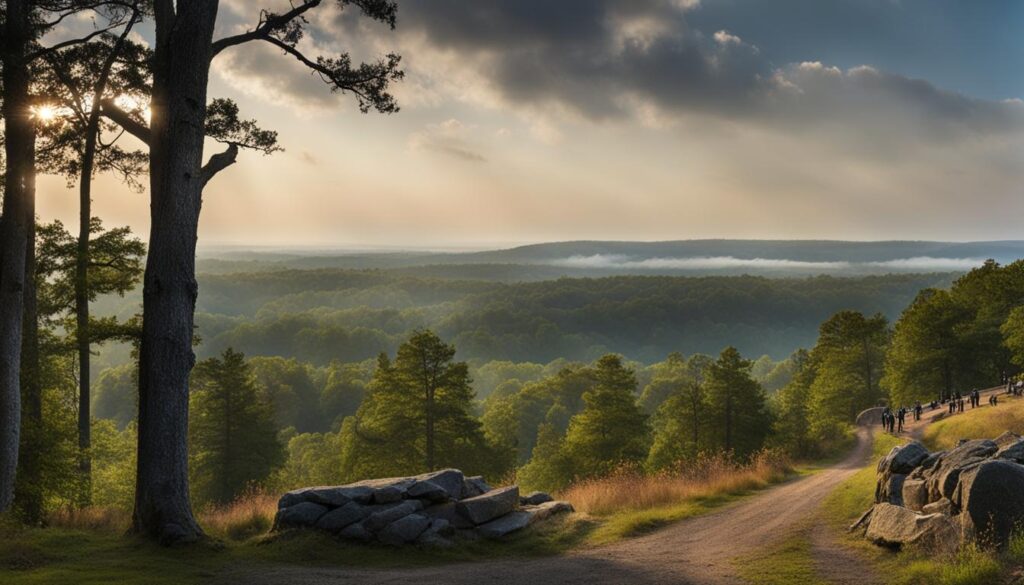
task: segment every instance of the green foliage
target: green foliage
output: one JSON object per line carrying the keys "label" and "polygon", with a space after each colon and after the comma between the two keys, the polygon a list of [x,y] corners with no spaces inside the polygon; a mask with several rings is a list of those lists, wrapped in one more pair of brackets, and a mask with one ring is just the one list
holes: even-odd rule
{"label": "green foliage", "polygon": [[697,355],[684,363],[678,354],[672,354],[658,370],[653,381],[645,390],[641,398],[641,403],[649,402],[654,389],[667,393],[667,398],[661,403],[653,420],[654,438],[647,460],[647,467],[652,470],[665,469],[681,461],[692,458],[711,445],[709,412],[704,384],[704,373],[713,361],[709,356]]}
{"label": "green foliage", "polygon": [[554,491],[562,490],[568,486],[576,474],[573,463],[568,456],[564,447],[564,440],[562,434],[551,423],[542,423],[538,429],[536,443],[533,454],[528,463],[519,469],[517,473],[517,479],[524,489],[534,489]]}
{"label": "green foliage", "polygon": [[91,501],[95,506],[125,510],[131,510],[133,504],[135,483],[137,430],[134,422],[129,423],[122,431],[113,420],[93,420],[92,429],[92,496]]}
{"label": "green foliage", "polygon": [[114,421],[119,429],[123,429],[137,417],[137,390],[138,386],[137,379],[138,368],[134,363],[130,363],[103,370],[94,388],[91,405],[94,416],[99,419],[109,419]]}
{"label": "green foliage", "polygon": [[884,365],[885,354],[889,341],[888,321],[881,314],[868,317],[853,311],[841,311],[822,324],[819,339],[811,354],[815,370],[815,376],[810,388],[809,405],[810,427],[812,438],[824,440],[840,440],[861,410],[878,404],[884,396],[880,383]]}
{"label": "green foliage", "polygon": [[1012,309],[1005,322],[1001,327],[1004,340],[1004,344],[1010,353],[1012,362],[1019,367],[1024,368],[1024,305]]}
{"label": "green foliage", "polygon": [[220,359],[211,358],[197,364],[192,374],[190,401],[190,467],[192,488],[196,502],[222,504],[230,502],[249,487],[263,483],[284,460],[284,450],[278,439],[270,400],[258,387],[242,354],[228,349]]}
{"label": "green foliage", "polygon": [[743,358],[735,347],[726,347],[717,360],[708,366],[705,376],[705,392],[709,417],[714,428],[711,435],[714,447],[732,452],[741,457],[746,457],[762,447],[771,427],[771,417],[767,407],[764,391],[749,375],[753,364]]}
{"label": "green foliage", "polygon": [[314,372],[312,368],[294,359],[287,359],[279,357],[254,357],[249,362],[249,366],[258,385],[265,393],[273,407],[275,421],[280,428],[293,427],[300,432],[313,432],[325,427],[324,417],[319,407],[321,393],[313,378]]}
{"label": "green foliage", "polygon": [[364,400],[350,425],[347,420],[342,429],[345,445],[342,469],[346,477],[361,478],[412,474],[446,467],[458,467],[466,471],[498,477],[511,465],[511,452],[488,442],[479,421],[471,415],[473,394],[466,362],[454,362],[455,349],[430,331],[418,331],[399,347],[394,363],[381,354]]}
{"label": "green foliage", "polygon": [[648,417],[641,412],[636,402],[636,381],[634,371],[625,367],[619,355],[605,355],[595,365],[595,386],[583,394],[584,406],[583,411],[571,418],[564,442],[565,454],[571,462],[574,475],[580,479],[602,476],[625,464],[638,464],[646,458],[650,442]]}

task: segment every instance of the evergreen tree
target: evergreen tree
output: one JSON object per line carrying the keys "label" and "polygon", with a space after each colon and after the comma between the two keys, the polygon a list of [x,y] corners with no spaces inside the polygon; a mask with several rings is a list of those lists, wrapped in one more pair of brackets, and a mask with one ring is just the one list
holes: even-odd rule
{"label": "evergreen tree", "polygon": [[1007,319],[1001,328],[1005,345],[1010,353],[1013,363],[1020,367],[1024,368],[1024,306],[1020,306],[1012,310]]}
{"label": "evergreen tree", "polygon": [[766,406],[765,394],[760,386],[751,376],[752,362],[743,359],[736,347],[726,347],[717,360],[708,367],[705,383],[705,388],[712,425],[717,428],[712,436],[717,439],[717,447],[734,453],[741,457],[749,455],[762,447],[770,429],[771,418]]}
{"label": "evergreen tree", "polygon": [[917,400],[927,401],[940,397],[948,397],[958,390],[978,379],[969,340],[962,335],[970,327],[971,315],[969,309],[957,301],[947,291],[927,289],[921,292],[910,306],[904,311],[895,325],[891,344],[886,355],[885,373],[882,383],[888,391],[893,405],[909,404]]}
{"label": "evergreen tree", "polygon": [[708,429],[709,423],[705,390],[703,386],[704,373],[710,361],[707,356],[695,355],[683,365],[670,356],[668,362],[676,367],[661,368],[648,388],[661,387],[668,389],[669,394],[659,407],[653,421],[654,439],[647,461],[648,468],[654,470],[663,469],[685,459],[691,458],[707,447],[709,442]]}
{"label": "evergreen tree", "polygon": [[348,430],[352,444],[344,465],[347,474],[356,478],[410,474],[450,467],[485,473],[497,477],[511,466],[511,452],[488,444],[478,420],[471,415],[474,397],[466,362],[454,362],[455,348],[445,343],[431,331],[420,330],[400,346],[394,362],[381,355],[367,394]]}
{"label": "evergreen tree", "polygon": [[284,449],[278,439],[271,404],[266,395],[259,391],[250,368],[241,354],[229,348],[219,358],[210,358],[197,364],[192,377],[190,438],[192,487],[197,501],[221,504],[230,502],[250,486],[264,482],[272,472],[284,462]]}
{"label": "evergreen tree", "polygon": [[647,455],[649,444],[649,431],[647,415],[643,414],[637,404],[635,394],[637,385],[634,372],[623,365],[621,357],[614,355],[606,355],[598,360],[595,367],[596,385],[583,395],[584,409],[570,420],[564,446],[575,473],[579,478],[595,477],[609,473],[621,464],[633,464],[642,462]]}
{"label": "evergreen tree", "polygon": [[805,456],[815,454],[819,443],[813,440],[810,433],[810,419],[809,406],[811,390],[816,374],[816,369],[808,351],[800,349],[786,360],[792,369],[792,380],[771,396],[775,414],[773,426],[773,444],[778,445],[789,453],[796,456]]}
{"label": "evergreen tree", "polygon": [[532,489],[551,491],[557,491],[566,488],[571,482],[575,475],[573,463],[569,458],[564,447],[564,438],[552,423],[541,423],[537,435],[536,444],[529,462],[518,470],[517,479],[522,486]]}
{"label": "evergreen tree", "polygon": [[821,325],[819,340],[812,353],[816,368],[816,377],[812,384],[809,402],[812,434],[819,439],[834,439],[844,434],[859,412],[876,405],[885,397],[880,384],[890,335],[887,320],[880,313],[869,318],[856,311],[841,311]]}

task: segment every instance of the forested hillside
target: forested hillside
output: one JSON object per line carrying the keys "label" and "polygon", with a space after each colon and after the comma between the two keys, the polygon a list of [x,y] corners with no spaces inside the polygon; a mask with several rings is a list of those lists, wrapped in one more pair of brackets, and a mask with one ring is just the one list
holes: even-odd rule
{"label": "forested hillside", "polygon": [[[429,327],[458,346],[460,359],[475,361],[505,360],[547,363],[556,359],[591,360],[611,351],[645,363],[659,361],[672,352],[716,354],[723,346],[734,345],[746,355],[769,355],[777,360],[815,342],[818,324],[836,311],[850,309],[894,318],[924,288],[949,286],[954,274],[893,275],[851,278],[820,277],[777,279],[758,277],[652,277],[626,276],[597,279],[566,279],[516,284],[412,277],[385,271],[322,270],[245,273],[201,276],[197,319],[198,355],[208,358],[231,346],[251,356],[284,356],[324,366],[333,360],[360,361],[394,349],[413,329]],[[136,301],[128,299],[104,309],[130,314]]]}

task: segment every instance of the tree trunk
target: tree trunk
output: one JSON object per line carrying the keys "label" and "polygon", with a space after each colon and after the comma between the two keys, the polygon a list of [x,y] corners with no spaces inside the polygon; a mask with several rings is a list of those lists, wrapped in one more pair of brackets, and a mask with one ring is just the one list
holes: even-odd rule
{"label": "tree trunk", "polygon": [[[99,128],[99,109],[94,107],[87,124],[80,179],[80,220],[75,271],[75,292],[76,338],[79,362],[79,396],[78,427],[79,463],[82,486],[79,501],[79,507],[87,507],[91,502],[91,458],[89,454],[91,443],[90,331],[89,324],[88,271],[91,228],[91,181],[95,158],[97,135]],[[94,93],[94,99],[97,103],[102,93]]]}
{"label": "tree trunk", "polygon": [[177,15],[173,0],[157,0],[154,5],[156,30],[150,154],[151,190],[151,229],[144,281],[143,326],[140,353],[139,376],[138,464],[133,529],[168,544],[195,541],[204,536],[192,514],[188,483],[188,423],[189,375],[195,361],[192,345],[194,309],[199,287],[195,279],[195,253],[202,187],[201,175],[211,43],[218,4],[216,0],[197,0],[177,3]]}
{"label": "tree trunk", "polygon": [[[43,437],[42,386],[40,363],[38,308],[35,275],[36,268],[35,255],[35,244],[36,230],[34,221],[29,223],[26,244],[24,303],[22,325],[23,329],[20,379],[22,400],[22,425],[20,442],[24,449],[20,449],[16,487],[17,508],[25,521],[32,525],[40,523],[43,515],[42,462],[46,455],[39,441]],[[35,178],[33,174],[25,180],[26,214],[34,218]],[[33,133],[30,152],[33,159],[35,154]]]}
{"label": "tree trunk", "polygon": [[3,215],[0,221],[0,513],[12,505],[19,448],[21,406],[20,393],[20,373],[27,241],[30,225],[34,220],[28,200],[31,196],[27,188],[33,181],[34,169],[32,121],[29,117],[29,73],[25,57],[30,28],[30,9],[26,0],[7,0],[2,42],[3,82],[3,112],[5,127],[5,147],[6,161]]}
{"label": "tree trunk", "polygon": [[429,387],[426,390],[426,410],[425,414],[426,424],[426,463],[427,471],[435,471],[435,431],[434,408],[434,389]]}

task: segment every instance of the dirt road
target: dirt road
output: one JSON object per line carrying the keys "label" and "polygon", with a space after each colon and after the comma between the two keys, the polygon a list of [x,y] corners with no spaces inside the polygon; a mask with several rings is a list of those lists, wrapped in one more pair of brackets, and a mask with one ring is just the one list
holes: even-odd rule
{"label": "dirt road", "polygon": [[[578,551],[555,557],[492,561],[426,568],[383,570],[336,568],[280,567],[230,576],[226,582],[248,585],[369,585],[373,584],[518,585],[580,584],[591,585],[665,585],[669,584],[730,585],[741,582],[736,574],[736,559],[752,552],[765,549],[802,529],[806,530],[824,497],[865,464],[871,452],[871,429],[862,428],[857,431],[857,446],[843,461],[815,474],[783,484],[713,513],[681,522],[651,534],[607,546]],[[822,574],[838,583],[871,583],[873,579],[861,561],[819,531],[814,531],[812,541],[814,559]],[[935,416],[946,410],[925,411],[922,422],[910,423],[908,433],[915,434]]]}

